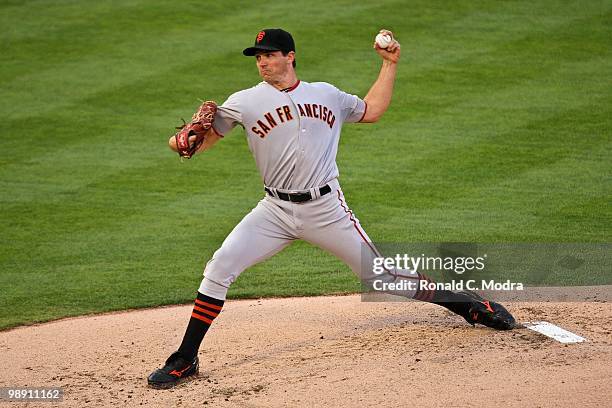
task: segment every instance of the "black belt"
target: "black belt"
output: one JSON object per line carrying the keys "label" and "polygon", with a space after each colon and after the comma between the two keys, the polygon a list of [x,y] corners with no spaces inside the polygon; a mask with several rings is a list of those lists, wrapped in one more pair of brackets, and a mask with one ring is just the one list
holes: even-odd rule
{"label": "black belt", "polygon": [[[278,196],[278,198],[284,201],[296,202],[298,203],[312,200],[313,198],[309,191],[302,193],[284,193],[277,190],[276,192]],[[321,197],[331,192],[331,188],[328,184],[319,189],[320,195]],[[271,190],[265,187],[265,191],[270,195],[275,197]]]}

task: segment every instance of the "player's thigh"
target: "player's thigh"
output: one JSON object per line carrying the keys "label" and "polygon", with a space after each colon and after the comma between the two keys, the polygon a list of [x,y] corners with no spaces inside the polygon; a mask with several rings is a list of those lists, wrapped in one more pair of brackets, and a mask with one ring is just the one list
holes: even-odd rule
{"label": "player's thigh", "polygon": [[204,273],[205,277],[221,284],[229,286],[238,276],[245,269],[270,257],[278,252],[288,245],[295,239],[290,228],[276,212],[274,207],[262,200],[254,209],[241,220],[226,238],[221,246],[214,254],[207,264]]}
{"label": "player's thigh", "polygon": [[308,223],[309,227],[305,229],[301,237],[305,240],[331,253],[343,261],[352,269],[354,273],[363,278],[368,271],[367,266],[372,264],[372,260],[378,256],[376,249],[355,215],[348,206],[341,192],[333,192],[332,196],[318,203],[318,207],[313,213],[314,222]]}
{"label": "player's thigh", "polygon": [[[374,268],[376,258],[380,258],[381,254],[371,241],[357,218],[348,206],[340,190],[333,198],[319,203],[319,210],[314,218],[316,222],[309,223],[309,225],[318,225],[318,228],[307,228],[302,238],[333,254],[345,262],[369,289],[386,291],[383,284],[401,281],[413,282],[419,278],[413,271],[394,268]],[[388,293],[410,298],[414,297],[414,286],[405,286],[400,289],[391,291]]]}

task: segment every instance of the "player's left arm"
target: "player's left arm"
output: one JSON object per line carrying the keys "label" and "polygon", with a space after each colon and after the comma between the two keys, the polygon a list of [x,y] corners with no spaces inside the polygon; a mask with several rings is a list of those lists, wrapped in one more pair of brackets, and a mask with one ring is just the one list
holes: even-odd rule
{"label": "player's left arm", "polygon": [[[194,154],[198,154],[204,151],[209,149],[217,142],[223,137],[217,133],[213,127],[211,127],[204,136],[204,140],[200,147],[196,150]],[[171,150],[178,152],[176,137],[173,135],[168,139],[168,144]],[[189,142],[194,144],[196,140],[196,136],[189,136]]]}
{"label": "player's left arm", "polygon": [[[400,45],[398,41],[394,39],[392,43],[385,49],[380,48],[375,42],[373,47],[383,60],[382,66],[380,71],[378,77],[363,100],[367,103],[367,108],[364,116],[360,122],[371,123],[379,120],[387,109],[391,101],[396,74],[397,65],[400,58]],[[388,33],[392,33],[385,30]]]}

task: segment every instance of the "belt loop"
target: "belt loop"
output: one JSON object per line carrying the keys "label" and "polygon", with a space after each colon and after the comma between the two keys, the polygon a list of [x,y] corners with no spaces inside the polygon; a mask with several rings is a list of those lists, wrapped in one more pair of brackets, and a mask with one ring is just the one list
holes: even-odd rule
{"label": "belt loop", "polygon": [[311,188],[310,191],[312,199],[313,200],[317,199],[321,197],[320,192],[320,188],[318,187],[313,187],[315,188]]}
{"label": "belt loop", "polygon": [[279,198],[278,195],[278,193],[275,188],[264,186],[264,189],[270,192],[270,195],[275,198]]}

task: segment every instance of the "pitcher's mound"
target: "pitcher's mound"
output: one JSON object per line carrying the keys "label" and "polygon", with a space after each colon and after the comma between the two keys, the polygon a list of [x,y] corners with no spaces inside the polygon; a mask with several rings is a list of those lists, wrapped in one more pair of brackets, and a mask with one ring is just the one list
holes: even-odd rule
{"label": "pitcher's mound", "polygon": [[193,307],[189,305],[76,318],[0,332],[0,346],[3,368],[0,372],[0,387],[64,387],[63,407],[101,406],[270,407],[382,407],[415,406],[424,407],[503,406],[507,407],[546,406],[568,407],[601,406],[609,403],[612,372],[612,306],[608,303],[505,303],[519,321],[547,320],[588,339],[585,343],[565,345],[526,329],[500,332],[482,327],[473,328],[460,318],[437,306],[417,302],[383,303],[361,302],[359,295],[326,297],[228,301],[206,338],[200,352],[200,373],[197,378],[170,390],[156,390],[146,387],[146,377],[178,347]]}

